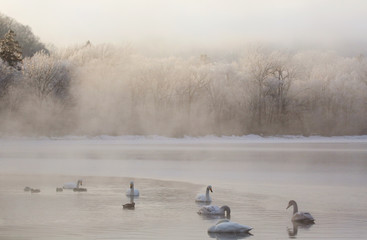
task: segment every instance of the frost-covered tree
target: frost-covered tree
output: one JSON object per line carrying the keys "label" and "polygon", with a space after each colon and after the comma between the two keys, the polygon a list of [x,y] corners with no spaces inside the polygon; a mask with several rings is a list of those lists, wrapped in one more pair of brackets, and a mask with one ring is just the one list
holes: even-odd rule
{"label": "frost-covered tree", "polygon": [[247,78],[244,78],[244,82],[251,81],[252,89],[251,93],[252,97],[251,106],[251,114],[253,119],[254,127],[261,129],[266,122],[266,118],[267,102],[266,100],[268,92],[267,84],[272,75],[274,67],[274,60],[270,54],[266,50],[261,47],[257,47],[250,50],[247,55],[247,58],[243,60],[244,64],[244,70],[246,73]]}
{"label": "frost-covered tree", "polygon": [[8,90],[11,85],[15,75],[14,71],[17,71],[13,68],[8,66],[8,64],[4,63],[3,60],[0,59],[0,99],[4,97],[7,93]]}
{"label": "frost-covered tree", "polygon": [[22,24],[18,22],[14,19],[6,16],[0,13],[0,38],[4,37],[4,36],[9,30],[13,30],[16,34],[15,38],[19,43],[22,47],[22,51],[23,57],[31,57],[37,52],[42,50],[48,52],[44,44],[40,41],[38,37],[34,35],[30,27]]}
{"label": "frost-covered tree", "polygon": [[22,72],[24,77],[24,84],[29,87],[28,90],[36,95],[39,101],[42,102],[51,96],[60,99],[66,99],[68,95],[68,89],[70,81],[70,70],[68,62],[61,60],[49,55],[44,52],[38,52],[31,58],[25,58],[23,62]]}
{"label": "frost-covered tree", "polygon": [[18,63],[22,61],[22,53],[21,48],[19,44],[15,39],[15,35],[14,31],[10,30],[8,32],[0,42],[0,56],[3,61],[7,62],[10,66],[15,67],[16,67]]}

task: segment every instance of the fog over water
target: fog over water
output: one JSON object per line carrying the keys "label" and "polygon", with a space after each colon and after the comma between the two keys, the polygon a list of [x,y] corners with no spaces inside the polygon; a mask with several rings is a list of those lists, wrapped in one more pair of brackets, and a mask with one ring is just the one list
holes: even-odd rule
{"label": "fog over water", "polygon": [[[323,239],[364,239],[367,210],[365,201],[367,176],[367,149],[365,140],[337,142],[329,141],[300,142],[296,143],[275,141],[236,143],[224,140],[220,143],[214,143],[207,139],[200,142],[194,139],[179,143],[168,139],[153,139],[123,140],[116,138],[104,139],[31,140],[2,140],[0,147],[0,204],[1,212],[0,221],[1,237],[6,238],[22,239],[30,236],[42,239],[54,239],[66,237],[70,239],[96,238],[111,239],[207,239],[212,238],[205,231],[219,219],[203,218],[196,213],[200,206],[194,202],[195,194],[204,192],[207,185],[211,184],[214,190],[211,194],[214,205],[229,205],[232,211],[231,220],[254,227],[253,236],[246,236],[255,239],[289,238],[295,234],[300,239],[314,238]],[[284,209],[291,198],[298,202],[300,210],[310,211],[317,221],[313,226],[293,226],[290,220],[291,212]],[[124,194],[132,179],[135,183],[135,187],[140,190],[140,197],[135,200],[136,210],[123,210],[121,205],[130,201]],[[83,194],[70,191],[56,192],[56,188],[67,182],[72,182],[83,178],[83,186],[89,190]],[[42,193],[34,194],[22,191],[25,186],[40,188]]]}

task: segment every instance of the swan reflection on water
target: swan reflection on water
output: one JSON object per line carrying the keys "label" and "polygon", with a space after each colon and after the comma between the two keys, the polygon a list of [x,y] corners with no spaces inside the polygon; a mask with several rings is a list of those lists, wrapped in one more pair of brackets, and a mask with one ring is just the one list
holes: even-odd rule
{"label": "swan reflection on water", "polygon": [[214,238],[220,240],[230,240],[243,239],[252,236],[252,234],[248,233],[214,233],[208,232],[208,235],[212,238]]}
{"label": "swan reflection on water", "polygon": [[130,199],[129,203],[123,204],[122,207],[123,205],[123,209],[128,209],[133,210],[135,209],[135,205],[134,198],[138,198],[138,196],[130,195],[128,195],[129,199]]}
{"label": "swan reflection on water", "polygon": [[306,229],[307,230],[312,227],[313,224],[314,226],[314,223],[306,223],[294,222],[293,220],[292,225],[293,223],[293,228],[291,228],[287,227],[288,234],[290,238],[296,238],[296,237],[298,233],[298,228],[302,229]]}
{"label": "swan reflection on water", "polygon": [[230,216],[218,215],[205,215],[199,214],[200,217],[204,220],[215,220],[226,219],[230,220],[231,218]]}

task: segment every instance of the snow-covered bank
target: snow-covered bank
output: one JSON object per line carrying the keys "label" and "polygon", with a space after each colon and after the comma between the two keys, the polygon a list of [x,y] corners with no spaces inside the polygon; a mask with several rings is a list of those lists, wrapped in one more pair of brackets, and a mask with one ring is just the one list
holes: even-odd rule
{"label": "snow-covered bank", "polygon": [[330,137],[318,136],[310,136],[308,137],[297,135],[261,136],[257,135],[233,136],[222,136],[220,137],[211,135],[202,137],[194,137],[186,136],[182,138],[173,138],[153,135],[147,136],[128,135],[124,136],[112,136],[102,135],[100,136],[75,136],[53,137],[4,137],[0,138],[0,143],[24,141],[25,142],[56,142],[71,141],[91,143],[123,144],[231,144],[254,143],[367,143],[367,135],[353,136],[334,136]]}

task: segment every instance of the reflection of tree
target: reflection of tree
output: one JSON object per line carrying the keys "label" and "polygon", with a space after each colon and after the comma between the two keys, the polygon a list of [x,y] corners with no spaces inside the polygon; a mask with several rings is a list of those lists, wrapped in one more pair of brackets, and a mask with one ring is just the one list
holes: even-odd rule
{"label": "reflection of tree", "polygon": [[298,233],[298,228],[304,229],[308,229],[315,223],[304,223],[292,222],[293,226],[293,228],[289,228],[289,227],[287,228],[288,234],[290,238],[296,238],[296,237]]}

